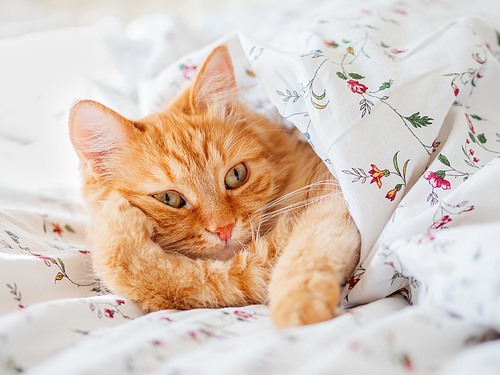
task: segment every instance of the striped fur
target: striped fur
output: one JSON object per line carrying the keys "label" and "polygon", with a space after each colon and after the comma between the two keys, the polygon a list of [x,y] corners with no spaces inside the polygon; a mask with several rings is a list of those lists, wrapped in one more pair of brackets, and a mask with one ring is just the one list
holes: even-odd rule
{"label": "striped fur", "polygon": [[[271,317],[279,327],[307,324],[335,317],[340,286],[352,270],[359,256],[359,234],[349,214],[337,183],[313,150],[292,131],[281,128],[270,119],[257,115],[238,102],[232,64],[226,46],[215,49],[207,59],[194,83],[165,110],[136,121],[127,120],[99,103],[88,101],[77,102],[70,113],[70,137],[83,165],[83,195],[93,216],[89,230],[95,272],[113,290],[135,301],[147,311],[170,308],[186,309],[190,308],[236,306],[270,301]],[[240,187],[228,191],[224,185],[224,178],[230,169],[241,162],[245,163],[249,173],[248,180]],[[162,191],[177,191],[189,202],[183,208],[171,208],[152,197]],[[222,241],[212,229],[234,224],[229,241]]]}

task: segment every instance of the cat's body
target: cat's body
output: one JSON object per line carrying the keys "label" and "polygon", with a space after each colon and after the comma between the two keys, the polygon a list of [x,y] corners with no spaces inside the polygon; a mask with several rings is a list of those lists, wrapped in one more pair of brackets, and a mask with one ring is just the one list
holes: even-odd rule
{"label": "cat's body", "polygon": [[165,110],[137,121],[129,121],[96,102],[85,101],[75,104],[70,116],[70,136],[84,167],[83,193],[92,214],[90,233],[94,270],[111,289],[135,301],[148,311],[171,308],[186,309],[190,308],[236,306],[270,301],[270,315],[280,328],[322,321],[334,317],[341,286],[359,258],[359,234],[349,214],[337,183],[310,146],[295,134],[252,112],[238,102],[233,69],[227,49],[223,46],[214,50],[201,69],[195,82]]}

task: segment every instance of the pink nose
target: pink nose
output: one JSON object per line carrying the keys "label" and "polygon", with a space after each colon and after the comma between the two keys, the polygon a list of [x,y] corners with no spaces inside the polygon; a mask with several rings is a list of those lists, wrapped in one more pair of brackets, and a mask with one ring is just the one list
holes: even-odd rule
{"label": "pink nose", "polygon": [[225,241],[224,242],[230,239],[231,237],[231,231],[234,226],[234,224],[228,224],[228,225],[221,227],[219,227],[213,230],[208,230],[211,232],[218,235],[221,241]]}

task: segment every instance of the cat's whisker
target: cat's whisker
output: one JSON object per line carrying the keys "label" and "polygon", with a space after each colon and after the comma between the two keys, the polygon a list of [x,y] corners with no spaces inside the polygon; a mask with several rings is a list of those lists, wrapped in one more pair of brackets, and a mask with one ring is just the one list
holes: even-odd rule
{"label": "cat's whisker", "polygon": [[340,193],[333,192],[333,193],[328,194],[321,196],[316,197],[307,199],[301,202],[298,202],[291,205],[263,215],[261,217],[262,222],[266,222],[269,219],[278,216],[280,216],[290,211],[305,207],[311,204],[321,200],[325,198],[337,195],[341,196]]}
{"label": "cat's whisker", "polygon": [[262,212],[263,211],[267,211],[272,208],[275,207],[285,201],[305,192],[314,191],[320,190],[321,187],[324,187],[329,185],[333,187],[338,187],[339,185],[337,181],[331,180],[325,180],[323,181],[319,181],[303,187],[289,193],[268,203],[260,208],[255,210],[253,214]]}

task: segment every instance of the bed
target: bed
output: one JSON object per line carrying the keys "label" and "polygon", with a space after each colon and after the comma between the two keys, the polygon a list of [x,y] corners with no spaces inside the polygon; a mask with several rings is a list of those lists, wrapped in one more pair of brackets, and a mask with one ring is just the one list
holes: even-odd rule
{"label": "bed", "polygon": [[[88,26],[49,29],[0,40],[0,373],[55,374],[396,374],[500,374],[500,128],[500,5],[494,0],[474,1],[438,0],[400,1],[305,1],[262,4],[211,14],[199,14],[187,23],[160,11],[125,23],[108,16]],[[242,100],[259,113],[280,117],[285,125],[297,127],[340,182],[348,205],[362,236],[361,260],[341,292],[343,314],[332,321],[280,331],[272,326],[266,306],[143,313],[134,303],[110,292],[93,275],[85,229],[88,218],[79,196],[78,161],[67,136],[67,118],[70,106],[78,99],[95,99],[129,118],[137,118],[164,107],[172,97],[189,85],[207,54],[221,43],[228,43]]]}

